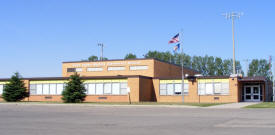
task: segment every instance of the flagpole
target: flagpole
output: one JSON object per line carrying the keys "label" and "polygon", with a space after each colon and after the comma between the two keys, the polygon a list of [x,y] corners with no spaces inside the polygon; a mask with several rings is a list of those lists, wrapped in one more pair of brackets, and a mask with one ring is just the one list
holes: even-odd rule
{"label": "flagpole", "polygon": [[184,104],[184,73],[183,69],[184,65],[183,60],[184,62],[183,57],[184,57],[183,54],[184,56],[183,49],[183,31],[181,28],[180,36],[180,40],[181,54],[182,55],[181,60],[181,64],[182,78],[182,99]]}

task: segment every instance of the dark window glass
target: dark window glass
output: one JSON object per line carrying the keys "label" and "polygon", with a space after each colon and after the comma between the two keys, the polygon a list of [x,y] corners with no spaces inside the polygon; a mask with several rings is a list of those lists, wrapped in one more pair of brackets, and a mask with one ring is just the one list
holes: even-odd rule
{"label": "dark window glass", "polygon": [[246,87],[246,94],[250,94],[251,92],[251,87]]}
{"label": "dark window glass", "polygon": [[75,72],[75,68],[67,68],[67,72]]}
{"label": "dark window glass", "polygon": [[254,95],[254,97],[253,98],[258,100],[259,98],[259,96],[258,95]]}
{"label": "dark window glass", "polygon": [[254,87],[253,92],[254,94],[258,94],[259,92],[259,91],[258,87]]}

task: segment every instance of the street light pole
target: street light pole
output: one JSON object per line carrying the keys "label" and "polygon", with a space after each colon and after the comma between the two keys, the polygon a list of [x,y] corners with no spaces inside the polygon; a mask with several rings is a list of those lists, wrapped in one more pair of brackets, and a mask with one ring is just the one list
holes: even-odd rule
{"label": "street light pole", "polygon": [[235,76],[236,72],[235,59],[235,46],[234,33],[234,18],[235,17],[231,18],[232,22],[232,33],[233,47],[233,73]]}
{"label": "street light pole", "polygon": [[232,21],[232,33],[233,47],[233,75],[237,74],[236,73],[236,68],[235,63],[236,65],[235,58],[235,46],[234,31],[234,22],[236,18],[240,18],[241,15],[243,15],[243,13],[231,12],[232,13],[227,13],[223,14],[227,19],[231,19]]}
{"label": "street light pole", "polygon": [[98,43],[98,46],[102,47],[101,48],[101,56],[100,60],[103,61],[103,47],[104,47],[103,43]]}

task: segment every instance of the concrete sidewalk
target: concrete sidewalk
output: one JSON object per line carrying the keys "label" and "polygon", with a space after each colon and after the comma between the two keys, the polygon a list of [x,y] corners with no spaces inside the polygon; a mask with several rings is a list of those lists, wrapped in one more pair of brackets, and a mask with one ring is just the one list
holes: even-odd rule
{"label": "concrete sidewalk", "polygon": [[231,103],[218,105],[207,107],[205,108],[209,108],[222,109],[239,109],[247,106],[257,104],[261,102],[240,102],[238,103]]}

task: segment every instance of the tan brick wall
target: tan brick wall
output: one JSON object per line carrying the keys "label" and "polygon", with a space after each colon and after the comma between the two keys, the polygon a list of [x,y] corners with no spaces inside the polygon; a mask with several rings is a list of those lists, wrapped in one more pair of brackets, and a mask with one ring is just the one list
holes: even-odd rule
{"label": "tan brick wall", "polygon": [[[89,62],[69,63],[63,63],[62,66],[62,76],[64,77],[68,77],[74,73],[67,72],[67,68],[82,68],[82,72],[77,72],[82,76],[108,76],[127,75],[140,75],[152,77],[154,72],[153,69],[154,71],[153,65],[154,67],[153,59],[149,59],[147,60],[130,60],[110,61],[105,61],[99,62],[101,61],[93,62]],[[109,66],[114,67],[121,67],[119,66],[125,67],[125,70],[123,71],[108,71],[107,69]],[[148,66],[148,69],[146,70],[130,70],[130,66]],[[98,67],[103,68],[103,71],[91,72],[87,72],[87,68],[89,68],[90,67]]]}
{"label": "tan brick wall", "polygon": [[61,100],[62,96],[60,95],[31,95],[30,97],[25,99],[25,101],[30,101],[34,102],[38,101],[47,102],[62,102],[62,98]]}
{"label": "tan brick wall", "polygon": [[[189,83],[189,91],[188,95],[184,95],[184,102],[197,103],[222,103],[237,102],[241,101],[239,99],[238,81],[237,78],[229,78],[229,94],[227,95],[198,95],[198,85],[197,81],[193,82],[191,81],[187,82]],[[157,102],[182,102],[182,96],[177,95],[173,96],[160,96],[159,93],[159,79],[153,79],[153,83],[156,94],[157,100]],[[217,98],[219,99],[214,99]]]}
{"label": "tan brick wall", "polygon": [[[141,60],[130,60],[110,61],[105,61],[99,62],[101,61],[93,62],[87,62],[67,63],[63,63],[62,66],[62,76],[64,77],[68,77],[75,73],[69,72],[67,72],[67,68],[82,68],[82,72],[77,72],[82,76],[108,76],[127,75],[125,76],[132,75],[139,75],[151,77],[180,77],[181,75],[181,68],[182,67],[152,59],[143,59]],[[121,71],[109,71],[107,70],[109,66],[120,66],[125,67],[125,70]],[[148,66],[148,69],[144,70],[130,70],[130,66]],[[87,68],[91,68],[89,67],[98,67],[103,68],[103,71],[91,72],[87,72]],[[194,75],[195,73],[194,71],[186,68],[185,67],[184,72],[185,74]]]}
{"label": "tan brick wall", "polygon": [[[180,66],[172,65],[174,64],[169,64],[159,61],[155,60],[154,63],[154,77],[181,77],[182,75],[182,70]],[[197,72],[194,71],[186,68],[184,68],[184,74],[193,75],[197,73]]]}
{"label": "tan brick wall", "polygon": [[100,95],[102,96],[98,95],[88,95],[87,97],[86,95],[85,102],[129,102],[129,99],[128,95]]}
{"label": "tan brick wall", "polygon": [[139,86],[140,78],[138,77],[130,77],[132,78],[128,78],[128,87],[130,87],[130,96],[131,102],[137,102],[141,101],[138,99],[140,98],[139,96],[140,84]]}

